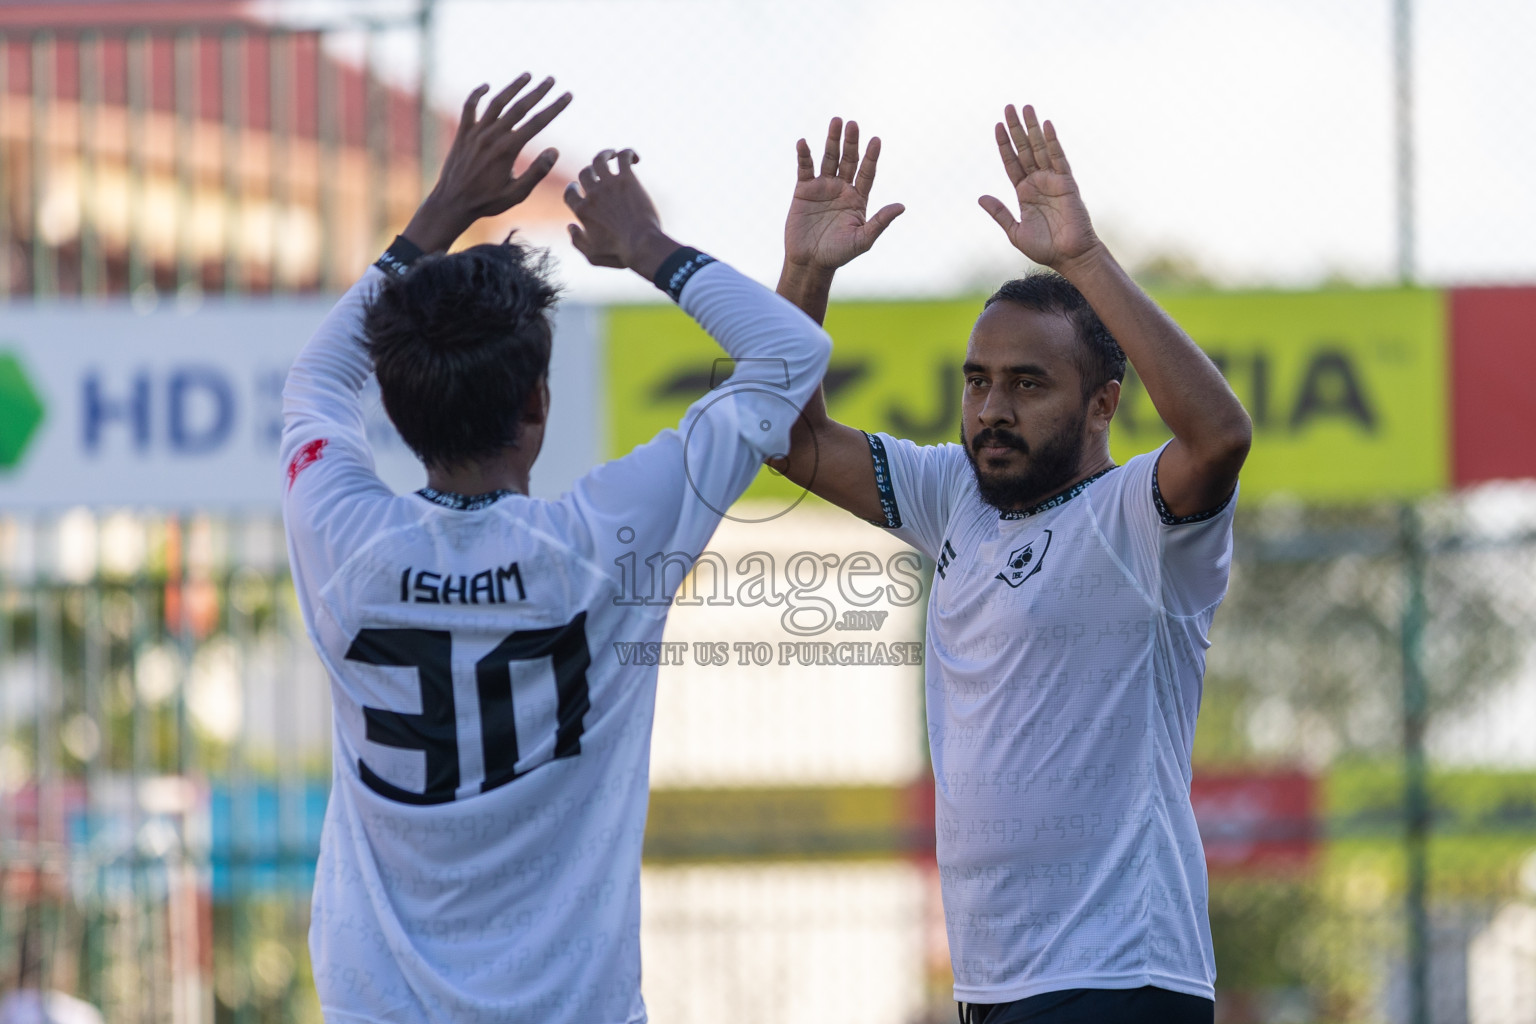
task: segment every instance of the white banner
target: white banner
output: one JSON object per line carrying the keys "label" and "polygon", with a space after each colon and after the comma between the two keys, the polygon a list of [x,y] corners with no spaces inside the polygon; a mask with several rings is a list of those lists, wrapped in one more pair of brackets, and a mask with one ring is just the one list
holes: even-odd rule
{"label": "white banner", "polygon": [[[44,509],[71,506],[236,510],[277,509],[283,476],[276,456],[281,427],[281,393],[288,366],[330,307],[317,299],[207,300],[188,313],[166,306],[146,314],[124,304],[0,304],[0,510]],[[603,449],[603,366],[598,344],[599,309],[571,305],[558,311],[550,376],[552,415],[531,483],[534,495],[556,497],[599,460]],[[375,385],[364,396],[379,475],[400,492],[423,486],[426,473],[386,419]]]}

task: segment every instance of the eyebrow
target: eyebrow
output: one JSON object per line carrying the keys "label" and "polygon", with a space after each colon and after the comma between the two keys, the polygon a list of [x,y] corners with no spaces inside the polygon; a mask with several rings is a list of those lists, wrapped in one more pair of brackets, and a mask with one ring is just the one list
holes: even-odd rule
{"label": "eyebrow", "polygon": [[[1034,376],[1048,378],[1052,375],[1043,367],[1037,364],[1021,364],[1003,368],[1004,374],[1012,376]],[[989,372],[987,367],[973,362],[965,362],[962,368],[964,374],[971,374],[976,373],[985,374]]]}

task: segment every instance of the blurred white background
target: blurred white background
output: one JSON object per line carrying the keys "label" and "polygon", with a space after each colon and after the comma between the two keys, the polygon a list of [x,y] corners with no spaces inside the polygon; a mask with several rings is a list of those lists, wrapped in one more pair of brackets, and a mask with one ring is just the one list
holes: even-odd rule
{"label": "blurred white background", "polygon": [[[831,114],[854,118],[886,143],[874,202],[903,201],[909,209],[874,250],[843,272],[840,295],[943,295],[985,288],[1021,265],[975,199],[1006,187],[990,132],[1005,102],[1031,102],[1056,123],[1102,234],[1133,265],[1168,264],[1221,285],[1308,286],[1332,279],[1381,284],[1395,278],[1391,4],[1382,0],[1197,0],[1175,6],[1116,0],[1037,5],[987,0],[552,0],[444,0],[438,5],[437,78],[441,102],[452,107],[477,83],[502,83],[523,69],[556,76],[578,99],[549,133],[572,169],[602,146],[634,146],[670,230],[766,279],[777,275],[783,210],[793,183],[793,142],[804,135],[817,152]],[[1536,276],[1536,195],[1524,170],[1536,156],[1535,5],[1517,0],[1422,0],[1413,6],[1418,262],[1425,283],[1522,280]],[[649,298],[640,283],[589,270],[567,246],[559,255],[576,296]]]}

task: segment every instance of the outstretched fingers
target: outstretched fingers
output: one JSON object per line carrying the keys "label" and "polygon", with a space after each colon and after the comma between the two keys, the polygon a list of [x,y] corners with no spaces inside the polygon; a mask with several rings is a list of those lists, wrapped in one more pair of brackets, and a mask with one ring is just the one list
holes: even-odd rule
{"label": "outstretched fingers", "polygon": [[1024,125],[1027,131],[1029,148],[1035,164],[1042,168],[1051,168],[1051,160],[1046,142],[1045,136],[1032,105],[1026,104],[1023,109],[1023,115]]}
{"label": "outstretched fingers", "polygon": [[458,137],[462,137],[475,125],[479,102],[489,90],[489,85],[482,84],[471,92],[464,103],[461,113],[461,117],[457,132]]}
{"label": "outstretched fingers", "polygon": [[820,168],[820,176],[831,177],[836,175],[839,165],[843,124],[842,119],[838,117],[833,117],[830,122],[825,146]]}
{"label": "outstretched fingers", "polygon": [[638,153],[630,148],[622,149],[618,154],[617,159],[619,170],[619,174],[629,174],[634,164],[640,162],[640,157]]}
{"label": "outstretched fingers", "polygon": [[493,97],[488,104],[481,119],[482,123],[487,123],[495,120],[510,101],[525,87],[532,77],[530,73],[524,72],[515,79]]}
{"label": "outstretched fingers", "polygon": [[905,208],[903,204],[898,203],[887,205],[875,213],[860,229],[862,247],[867,250],[890,225],[894,220],[904,212]]}
{"label": "outstretched fingers", "polygon": [[508,135],[520,147],[554,120],[573,100],[573,95],[567,91],[549,104],[532,118]]}
{"label": "outstretched fingers", "polygon": [[521,198],[530,194],[537,186],[554,168],[558,160],[558,151],[552,147],[546,149],[537,156],[520,175],[511,178],[513,192]]}
{"label": "outstretched fingers", "polygon": [[802,182],[811,181],[815,176],[815,169],[810,148],[806,140],[802,138],[796,142],[797,162],[797,180]]}
{"label": "outstretched fingers", "polygon": [[1071,170],[1063,149],[1057,136],[1056,131],[1051,121],[1047,120],[1043,123],[1043,132],[1053,170],[1063,174],[1070,174]]}
{"label": "outstretched fingers", "polygon": [[983,195],[978,200],[979,204],[999,225],[1011,238],[1013,230],[1017,223],[1008,207],[1000,200],[990,195]]}
{"label": "outstretched fingers", "polygon": [[845,126],[844,135],[840,162],[836,173],[840,179],[850,184],[854,183],[856,171],[859,163],[859,130],[856,122],[849,120]]}
{"label": "outstretched fingers", "polygon": [[532,90],[516,99],[499,118],[505,128],[510,129],[548,93],[556,82],[553,76],[548,76]]}
{"label": "outstretched fingers", "polygon": [[[1002,122],[995,124],[995,137],[1003,165],[1011,183],[1016,187],[1027,177],[1030,170],[1021,163],[1021,153],[1017,151],[1010,135],[1010,131]],[[1028,153],[1027,146],[1023,152]]]}
{"label": "outstretched fingers", "polygon": [[1018,162],[1025,175],[1033,172],[1039,166],[1029,141],[1027,130],[1020,120],[1018,112],[1012,104],[1007,104],[1004,111],[1006,132],[1011,144],[1017,155]]}
{"label": "outstretched fingers", "polygon": [[867,146],[863,160],[858,167],[857,173],[853,180],[854,189],[862,196],[867,199],[872,189],[876,175],[878,158],[881,150],[881,142],[878,136],[871,138]]}

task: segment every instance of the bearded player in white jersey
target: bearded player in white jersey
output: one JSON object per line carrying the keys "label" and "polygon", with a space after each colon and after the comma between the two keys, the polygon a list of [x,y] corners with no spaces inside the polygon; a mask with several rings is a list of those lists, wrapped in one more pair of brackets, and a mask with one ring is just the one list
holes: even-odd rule
{"label": "bearded player in white jersey", "polygon": [[[638,551],[698,554],[765,458],[786,452],[791,424],[825,372],[831,343],[817,325],[773,292],[666,236],[632,169],[633,152],[602,152],[568,189],[574,245],[594,264],[632,269],[670,293],[743,368],[691,408],[680,426],[588,474],[557,502],[528,497],[528,482],[547,424],[553,290],[542,259],[519,245],[484,245],[440,256],[470,224],[523,200],[555,164],[549,149],[514,177],[517,154],[569,101],[568,94],[529,117],[553,81],[528,90],[525,74],[476,113],[484,88],[471,95],[436,187],[378,265],[345,295],[292,366],[284,393],[285,512],[294,579],[307,629],[330,676],[334,710],[334,769],[315,887],[310,941],[319,1000],[330,1024],[451,1021],[622,1024],[646,1019],[640,992],[639,885],[657,667],[618,663],[613,644],[660,641],[670,592],[626,601],[620,567]],[[397,497],[374,475],[359,393],[376,373],[387,414],[426,466],[429,487]]]}
{"label": "bearded player in white jersey", "polygon": [[[1179,1024],[1213,1020],[1215,968],[1208,921],[1205,861],[1189,798],[1191,750],[1212,617],[1226,590],[1237,479],[1250,445],[1251,421],[1215,366],[1129,277],[1097,238],[1053,126],[1009,105],[995,138],[1018,201],[1018,218],[996,197],[979,200],[1019,251],[1051,272],[1005,283],[985,304],[966,346],[960,443],[927,447],[831,421],[820,393],[810,402],[782,471],[821,496],[915,545],[936,562],[927,622],[926,699],[936,790],[937,853],[961,1021]],[[859,160],[857,126],[833,120],[819,176],[803,139],[779,291],[820,322],[835,269],[865,251],[902,209],[894,204],[865,219],[879,140]],[[1115,467],[1107,444],[1128,356],[1174,440]]]}

